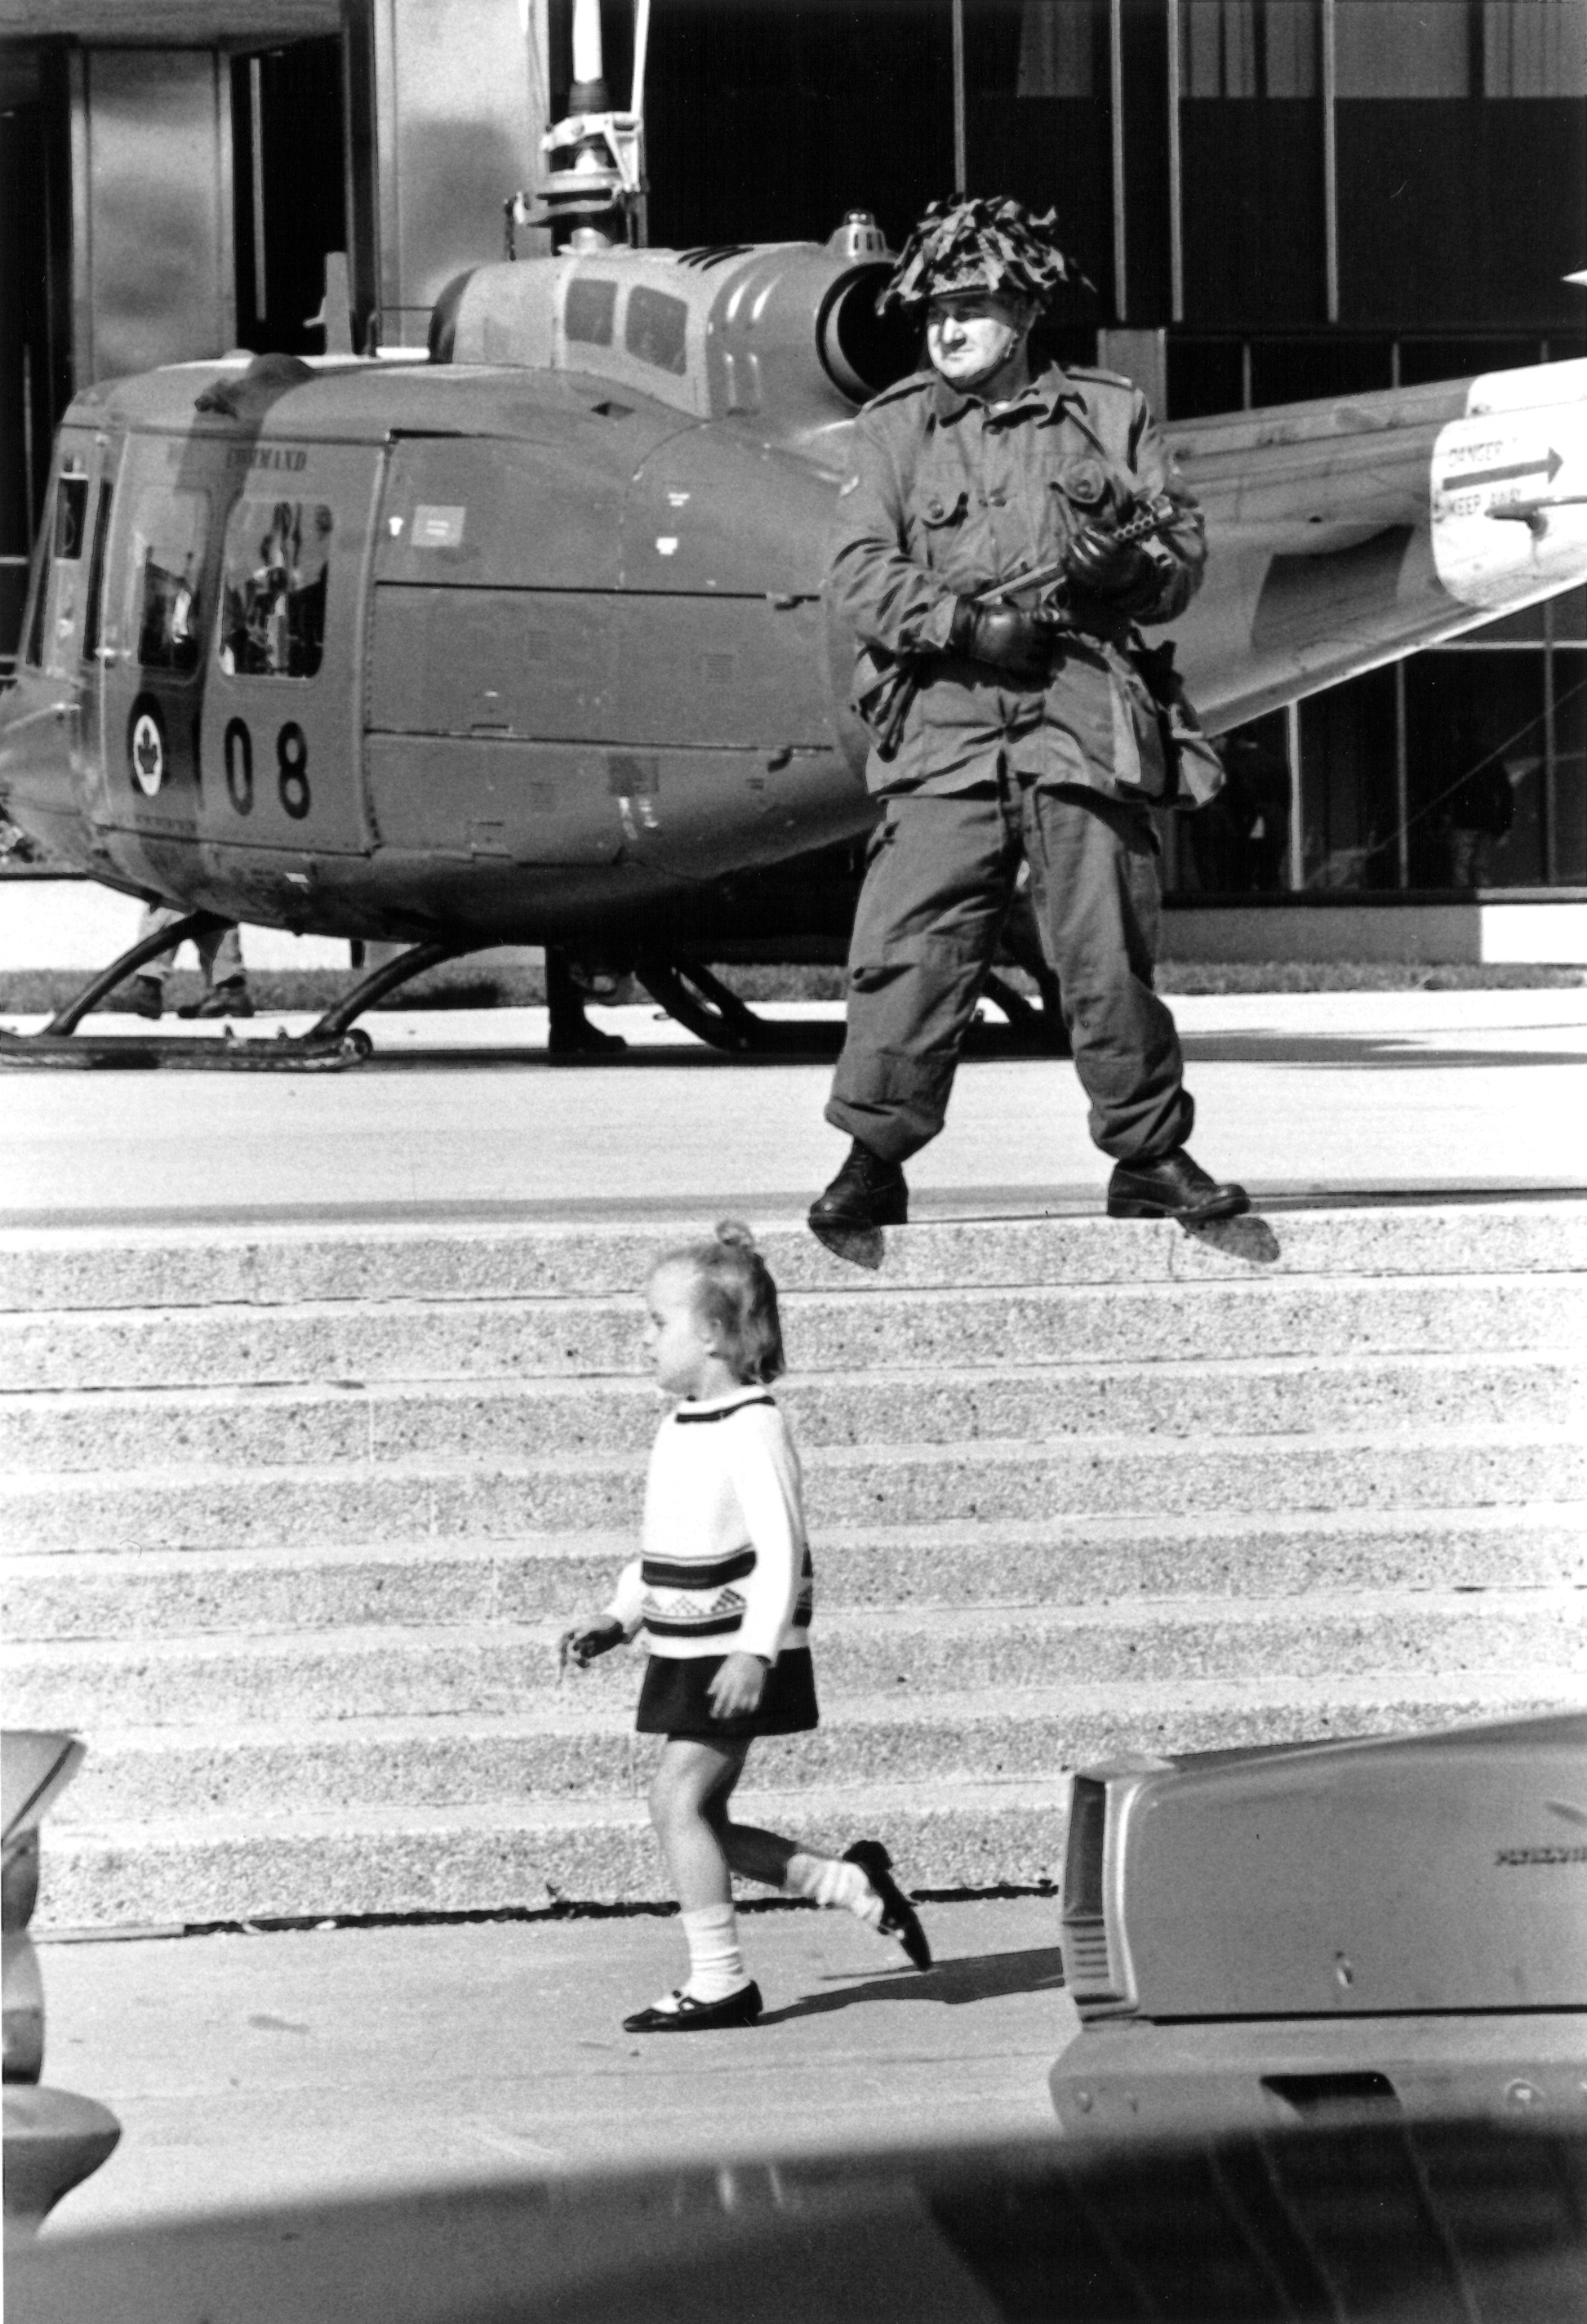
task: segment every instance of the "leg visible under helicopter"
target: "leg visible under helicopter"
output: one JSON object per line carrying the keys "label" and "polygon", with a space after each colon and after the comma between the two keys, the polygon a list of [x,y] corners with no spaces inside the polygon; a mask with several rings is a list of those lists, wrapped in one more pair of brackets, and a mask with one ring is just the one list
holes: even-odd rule
{"label": "leg visible under helicopter", "polygon": [[628,1047],[622,1037],[603,1031],[588,1022],[585,1010],[591,992],[574,973],[568,953],[561,946],[547,945],[545,948],[545,981],[549,1019],[547,1051],[552,1057],[577,1056],[589,1056],[622,1051]]}
{"label": "leg visible under helicopter", "polygon": [[221,915],[197,910],[144,929],[136,942],[93,978],[41,1029],[41,1038],[59,1038],[72,1034],[83,1018],[124,981],[165,952],[173,951],[188,938],[197,943],[219,935],[233,925]]}

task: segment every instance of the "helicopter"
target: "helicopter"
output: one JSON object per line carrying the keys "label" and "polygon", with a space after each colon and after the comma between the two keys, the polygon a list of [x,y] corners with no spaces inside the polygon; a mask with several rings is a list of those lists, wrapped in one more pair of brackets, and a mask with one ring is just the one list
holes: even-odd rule
{"label": "helicopter", "polygon": [[[827,242],[633,248],[582,227],[553,254],[481,263],[444,289],[423,355],[233,355],[83,387],[59,428],[14,681],[0,697],[0,807],[53,855],[113,888],[183,908],[188,918],[121,955],[37,1036],[0,1036],[4,1060],[73,1061],[82,1015],[146,958],[217,918],[403,945],[296,1042],[171,1043],[185,1064],[346,1064],[371,1051],[355,1017],[413,974],[478,948],[541,943],[638,976],[662,1006],[719,1047],[748,1050],[779,1038],[701,963],[756,942],[771,959],[814,926],[840,939],[854,888],[844,869],[876,817],[863,773],[869,739],[849,703],[856,642],[822,595],[828,539],[859,408],[920,363],[917,334],[876,313],[893,258],[869,214],[851,212]],[[1587,579],[1587,361],[1170,423],[1166,434],[1207,521],[1209,578],[1175,633],[1187,685],[1215,733]],[[598,209],[624,165],[616,144],[582,199]],[[96,1061],[147,1061],[157,1043],[98,1040]],[[590,115],[552,134],[588,155]],[[994,982],[1010,1019],[1041,1013]]]}

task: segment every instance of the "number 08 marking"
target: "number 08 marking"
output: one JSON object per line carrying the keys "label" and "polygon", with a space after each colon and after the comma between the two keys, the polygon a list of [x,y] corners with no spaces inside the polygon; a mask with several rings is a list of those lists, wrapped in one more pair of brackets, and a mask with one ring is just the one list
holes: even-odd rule
{"label": "number 08 marking", "polygon": [[241,718],[233,718],[225,730],[223,749],[226,790],[232,805],[238,815],[246,816],[252,813],[253,803],[253,769],[252,739],[248,727]]}
{"label": "number 08 marking", "polygon": [[307,750],[303,730],[293,721],[281,727],[277,739],[278,790],[281,807],[289,817],[301,821],[309,815],[312,801],[307,773]]}
{"label": "number 08 marking", "polygon": [[[307,777],[307,745],[302,728],[294,721],[282,725],[277,736],[278,793],[283,811],[293,820],[303,820],[310,814],[312,800]],[[224,730],[223,747],[225,787],[231,804],[238,816],[250,816],[254,805],[253,749],[250,729],[241,717],[234,717]]]}

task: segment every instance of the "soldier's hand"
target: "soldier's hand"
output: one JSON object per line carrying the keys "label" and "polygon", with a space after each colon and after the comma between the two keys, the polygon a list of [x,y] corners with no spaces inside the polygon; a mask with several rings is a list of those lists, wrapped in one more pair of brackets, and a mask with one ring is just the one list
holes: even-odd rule
{"label": "soldier's hand", "polygon": [[1010,605],[981,605],[968,599],[959,600],[949,637],[949,650],[963,654],[1018,679],[1043,681],[1052,673],[1054,627],[1050,616],[1040,610]]}
{"label": "soldier's hand", "polygon": [[1067,574],[1071,583],[1096,596],[1112,597],[1128,595],[1146,577],[1151,561],[1139,542],[1123,541],[1101,526],[1086,525],[1072,538],[1066,557]]}

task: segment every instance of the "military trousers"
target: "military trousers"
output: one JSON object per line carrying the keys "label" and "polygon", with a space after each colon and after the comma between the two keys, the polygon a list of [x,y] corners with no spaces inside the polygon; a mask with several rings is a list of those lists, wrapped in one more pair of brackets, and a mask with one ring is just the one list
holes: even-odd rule
{"label": "military trousers", "polygon": [[903,1163],[941,1130],[960,1050],[1023,858],[1029,862],[1031,897],[1046,954],[1060,980],[1076,1071],[1088,1101],[1091,1137],[1105,1155],[1130,1165],[1153,1161],[1188,1140],[1195,1120],[1173,1017],[1152,988],[1160,903],[1157,845],[1147,812],[1078,786],[1055,786],[1008,772],[968,793],[894,795],[874,842],[850,943],[847,1034],[825,1118],[890,1162]]}

